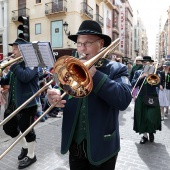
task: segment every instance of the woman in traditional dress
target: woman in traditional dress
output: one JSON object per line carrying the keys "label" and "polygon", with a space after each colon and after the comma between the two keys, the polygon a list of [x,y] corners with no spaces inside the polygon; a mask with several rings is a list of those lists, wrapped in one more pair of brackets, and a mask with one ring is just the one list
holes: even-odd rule
{"label": "woman in traditional dress", "polygon": [[163,66],[164,68],[164,69],[161,73],[161,79],[159,93],[159,99],[161,111],[161,115],[163,121],[165,116],[166,117],[168,116],[168,112],[170,104],[170,61],[166,61]]}
{"label": "woman in traditional dress", "polygon": [[[136,83],[137,81],[137,85],[135,86],[138,86],[140,90],[136,100],[135,102],[134,113],[134,124],[133,129],[136,133],[143,134],[143,135],[140,141],[140,144],[145,144],[148,140],[148,132],[149,134],[149,138],[150,142],[153,142],[154,140],[154,133],[156,133],[156,130],[161,130],[161,114],[159,102],[157,97],[157,100],[158,102],[156,106],[149,106],[144,103],[144,100],[145,96],[159,97],[158,96],[156,89],[156,87],[159,85],[150,85],[146,80],[146,79],[149,74],[150,73],[144,72],[141,75],[142,70],[137,70],[139,71],[136,71],[131,83],[133,87]],[[153,61],[150,56],[144,56],[143,59],[143,64],[145,65],[149,63],[150,63],[150,67]]]}

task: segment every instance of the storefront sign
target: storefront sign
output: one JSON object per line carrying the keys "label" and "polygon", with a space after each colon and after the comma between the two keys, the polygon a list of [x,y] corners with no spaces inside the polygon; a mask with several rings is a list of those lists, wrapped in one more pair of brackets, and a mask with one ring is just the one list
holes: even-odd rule
{"label": "storefront sign", "polygon": [[120,48],[121,52],[123,52],[124,54],[125,44],[125,9],[124,5],[120,7]]}

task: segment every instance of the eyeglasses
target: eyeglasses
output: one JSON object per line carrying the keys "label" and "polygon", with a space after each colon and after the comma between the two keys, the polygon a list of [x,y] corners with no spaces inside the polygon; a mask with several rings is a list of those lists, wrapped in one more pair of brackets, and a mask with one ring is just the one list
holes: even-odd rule
{"label": "eyeglasses", "polygon": [[86,47],[90,47],[91,45],[101,39],[98,39],[92,42],[87,42],[83,43],[79,42],[74,44],[78,47],[81,47],[83,45]]}

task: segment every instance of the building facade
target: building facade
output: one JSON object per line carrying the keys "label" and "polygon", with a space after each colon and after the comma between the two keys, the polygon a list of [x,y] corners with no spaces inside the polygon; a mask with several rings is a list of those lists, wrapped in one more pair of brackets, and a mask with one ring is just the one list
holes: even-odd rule
{"label": "building facade", "polygon": [[113,0],[81,0],[83,1],[77,0],[68,0],[70,1],[62,0],[56,0],[58,1],[50,0],[37,0],[33,2],[26,0],[14,0],[9,2],[9,36],[8,41],[10,42],[14,41],[19,33],[18,27],[20,23],[18,21],[18,16],[25,16],[29,18],[29,25],[30,41],[47,41],[51,42],[51,47],[52,45],[53,50],[57,52],[59,56],[64,55],[71,55],[74,48],[76,48],[75,44],[67,38],[68,35],[76,33],[79,27],[80,23],[84,20],[95,20],[100,24],[102,28],[104,33],[112,37],[112,40],[118,38],[119,34],[116,37],[113,33],[112,24],[113,26],[113,10],[117,7],[113,4]]}
{"label": "building facade", "polygon": [[8,0],[0,0],[0,60],[2,60],[4,56],[7,56],[8,54],[8,44],[7,46],[8,40],[8,2],[9,4]]}
{"label": "building facade", "polygon": [[[116,38],[120,38],[120,45],[111,53],[117,57],[124,58],[126,62],[126,60],[133,60],[134,56],[134,44],[133,15],[133,11],[128,1],[126,0],[61,0],[0,0],[0,21],[0,53],[3,53],[5,57],[10,54],[12,48],[7,45],[14,41],[18,36],[21,32],[17,27],[23,23],[18,21],[18,17],[23,16],[28,18],[29,22],[29,38],[31,42],[36,41],[49,41],[51,45],[54,52],[57,52],[58,56],[68,55],[72,55],[72,51],[76,48],[75,44],[67,38],[68,35],[76,33],[80,25],[83,20],[95,20],[101,25],[103,32],[111,37],[113,42]],[[143,47],[144,45],[144,37],[143,39]]]}

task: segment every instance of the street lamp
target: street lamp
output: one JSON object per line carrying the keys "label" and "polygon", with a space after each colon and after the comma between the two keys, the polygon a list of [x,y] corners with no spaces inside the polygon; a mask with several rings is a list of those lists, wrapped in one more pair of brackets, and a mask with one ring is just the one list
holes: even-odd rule
{"label": "street lamp", "polygon": [[70,31],[68,32],[67,33],[68,23],[65,21],[63,25],[65,33],[65,34],[69,36],[70,35]]}

